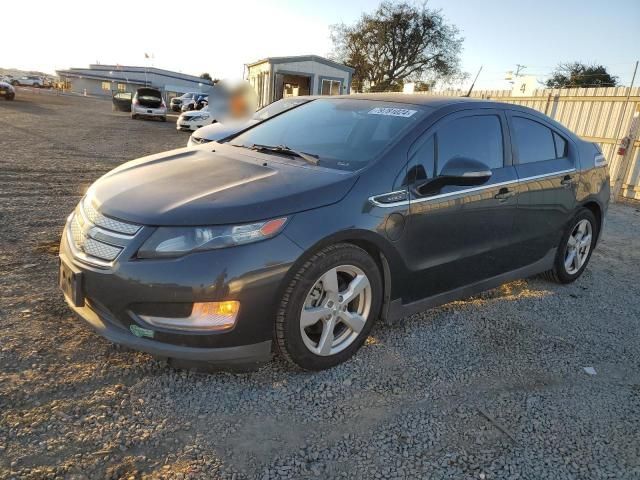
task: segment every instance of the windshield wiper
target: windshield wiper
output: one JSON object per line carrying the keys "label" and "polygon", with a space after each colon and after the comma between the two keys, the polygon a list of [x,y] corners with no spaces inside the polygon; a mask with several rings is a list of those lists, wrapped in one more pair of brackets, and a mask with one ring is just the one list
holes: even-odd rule
{"label": "windshield wiper", "polygon": [[271,152],[284,154],[294,156],[301,158],[309,163],[313,165],[318,165],[319,159],[317,155],[312,154],[299,151],[292,149],[285,145],[276,145],[274,146],[270,145],[254,144],[248,147],[253,150]]}

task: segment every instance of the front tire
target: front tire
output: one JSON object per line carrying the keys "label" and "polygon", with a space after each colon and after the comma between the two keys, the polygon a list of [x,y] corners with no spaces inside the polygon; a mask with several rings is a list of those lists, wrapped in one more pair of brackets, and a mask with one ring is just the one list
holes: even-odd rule
{"label": "front tire", "polygon": [[559,244],[553,268],[543,274],[543,277],[554,282],[565,284],[571,283],[578,279],[584,271],[589,261],[598,237],[598,226],[594,214],[586,208],[581,208],[569,224]]}
{"label": "front tire", "polygon": [[383,291],[380,271],[374,259],[364,250],[354,245],[343,243],[327,247],[312,256],[296,273],[286,289],[278,310],[275,323],[274,342],[281,355],[290,362],[306,370],[321,370],[333,367],[349,359],[365,341],[381,308]]}

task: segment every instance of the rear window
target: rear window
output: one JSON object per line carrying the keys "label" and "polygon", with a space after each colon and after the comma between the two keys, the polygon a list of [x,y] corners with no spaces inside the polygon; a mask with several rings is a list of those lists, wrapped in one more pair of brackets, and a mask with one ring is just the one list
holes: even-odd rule
{"label": "rear window", "polygon": [[567,143],[564,138],[541,123],[521,117],[513,117],[512,120],[518,154],[519,163],[524,164],[561,158],[567,156]]}
{"label": "rear window", "polygon": [[162,97],[161,93],[159,90],[151,89],[138,89],[137,94],[138,98],[153,98],[157,99]]}
{"label": "rear window", "polygon": [[292,109],[272,118],[233,138],[230,144],[249,147],[255,144],[276,146],[283,145],[295,150],[317,156],[321,166],[349,170],[357,170],[373,160],[379,154],[422,120],[431,108],[419,105],[339,98],[341,99],[318,99]]}

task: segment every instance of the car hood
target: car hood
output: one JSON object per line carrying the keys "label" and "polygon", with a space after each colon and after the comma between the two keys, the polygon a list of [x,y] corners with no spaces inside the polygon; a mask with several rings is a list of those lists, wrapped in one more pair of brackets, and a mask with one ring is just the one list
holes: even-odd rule
{"label": "car hood", "polygon": [[190,118],[191,117],[200,116],[204,114],[210,114],[210,113],[207,108],[205,111],[206,106],[203,109],[199,110],[193,110],[185,112],[180,115],[184,120],[189,120]]}
{"label": "car hood", "polygon": [[103,214],[123,220],[144,225],[206,225],[246,223],[282,216],[331,204],[340,201],[357,181],[357,174],[308,165],[282,156],[265,154],[223,144],[209,143],[194,149],[179,149],[143,158],[126,163],[106,174],[93,184],[87,194]]}
{"label": "car hood", "polygon": [[199,128],[192,135],[196,138],[203,138],[213,142],[227,137],[251,126],[259,122],[260,121],[252,119],[247,121],[239,122],[217,123]]}

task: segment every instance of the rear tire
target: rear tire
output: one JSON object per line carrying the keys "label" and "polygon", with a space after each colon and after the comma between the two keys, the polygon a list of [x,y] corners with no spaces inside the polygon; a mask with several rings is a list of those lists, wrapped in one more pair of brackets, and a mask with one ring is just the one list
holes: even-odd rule
{"label": "rear tire", "polygon": [[131,118],[134,120],[138,119],[138,115],[134,114],[133,115],[132,113]]}
{"label": "rear tire", "polygon": [[380,312],[383,293],[381,273],[375,261],[366,251],[352,244],[342,243],[327,247],[313,255],[296,273],[286,289],[278,309],[275,322],[274,343],[277,349],[285,359],[305,370],[321,370],[333,367],[349,359],[363,344]]}
{"label": "rear tire", "polygon": [[599,227],[593,212],[583,207],[570,222],[562,237],[557,250],[553,268],[543,273],[541,277],[554,282],[564,284],[572,283],[580,277],[587,266],[596,243]]}

